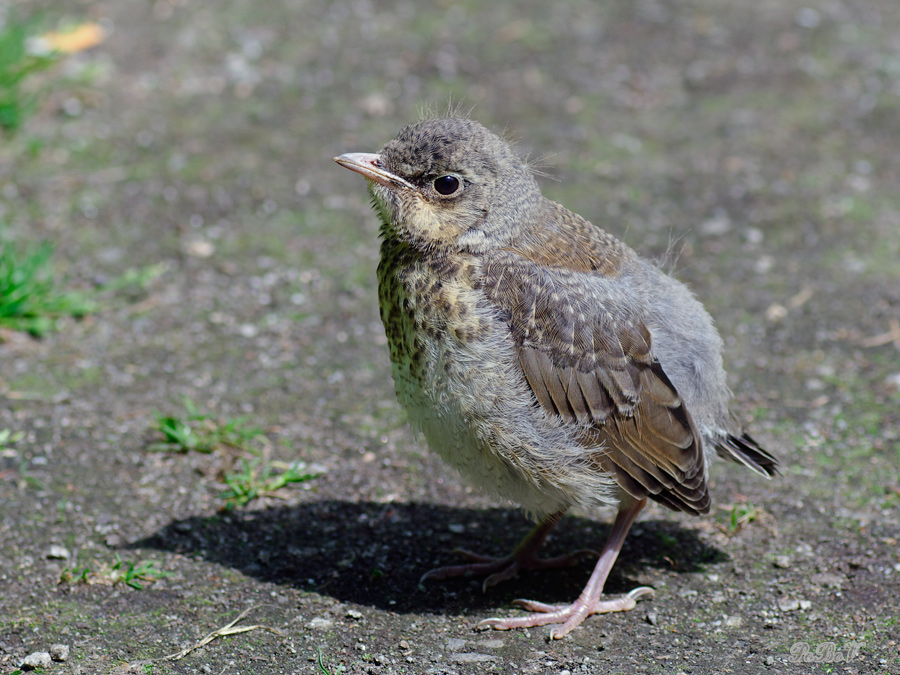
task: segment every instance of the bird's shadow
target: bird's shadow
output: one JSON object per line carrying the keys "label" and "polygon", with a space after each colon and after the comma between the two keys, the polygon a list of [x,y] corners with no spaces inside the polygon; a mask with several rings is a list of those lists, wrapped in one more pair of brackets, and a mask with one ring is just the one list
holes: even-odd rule
{"label": "bird's shadow", "polygon": [[[571,602],[581,591],[595,560],[587,557],[575,567],[523,573],[515,579],[496,586],[487,595],[480,590],[481,579],[463,578],[419,584],[419,577],[433,567],[461,562],[451,551],[458,546],[491,555],[507,555],[531,526],[517,509],[469,509],[419,503],[385,503],[327,500],[299,505],[190,518],[173,522],[150,536],[125,546],[130,549],[156,549],[188,555],[236,569],[247,575],[271,583],[320,592],[341,601],[400,613],[437,611],[466,613],[503,605],[520,596],[548,602]],[[626,576],[645,567],[663,568],[689,572],[726,559],[724,553],[700,540],[695,533],[667,520],[640,521],[627,540],[605,589],[610,593],[624,593],[638,584]],[[585,548],[601,549],[609,531],[609,525],[570,515],[561,522],[545,546],[544,555],[556,555]]]}

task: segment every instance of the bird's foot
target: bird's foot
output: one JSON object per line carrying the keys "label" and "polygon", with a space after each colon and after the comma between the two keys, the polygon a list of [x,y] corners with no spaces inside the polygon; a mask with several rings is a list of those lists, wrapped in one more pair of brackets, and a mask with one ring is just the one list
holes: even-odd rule
{"label": "bird's foot", "polygon": [[566,635],[590,615],[632,610],[636,605],[636,601],[646,597],[653,597],[655,591],[648,587],[637,587],[622,597],[612,600],[585,602],[581,598],[570,605],[551,605],[528,600],[515,600],[515,604],[534,613],[523,617],[501,618],[488,618],[478,623],[477,628],[492,628],[496,630],[504,630],[535,627],[550,624],[563,624],[550,632],[550,639],[560,639]]}
{"label": "bird's foot", "polygon": [[514,577],[522,570],[534,570],[574,566],[585,556],[599,557],[599,552],[589,549],[583,549],[566,555],[549,558],[539,558],[531,551],[514,553],[505,557],[496,557],[486,556],[462,549],[455,549],[454,553],[463,557],[470,562],[461,565],[441,567],[429,571],[420,578],[420,583],[430,580],[439,580],[461,576],[475,576],[488,575],[482,585],[483,590]]}

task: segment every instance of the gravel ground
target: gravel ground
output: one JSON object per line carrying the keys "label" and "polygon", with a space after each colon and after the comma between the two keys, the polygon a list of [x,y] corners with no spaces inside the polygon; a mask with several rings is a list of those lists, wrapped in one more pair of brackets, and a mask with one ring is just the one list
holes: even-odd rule
{"label": "gravel ground", "polygon": [[[0,145],[0,210],[12,234],[56,243],[59,269],[73,287],[99,293],[102,310],[39,340],[6,331],[0,335],[0,428],[26,435],[0,451],[0,672],[14,672],[29,654],[45,673],[383,674],[408,673],[900,673],[900,40],[900,9],[895,0],[767,0],[757,3],[674,0],[422,3],[374,1],[22,0],[16,6],[49,19],[100,20],[110,33],[104,44],[62,62],[43,104],[21,133]],[[521,512],[468,489],[412,435],[394,398],[374,287],[378,227],[360,180],[330,162],[341,151],[375,151],[426,106],[441,111],[452,100],[541,160],[545,193],[667,264],[706,304],[723,334],[737,414],[783,463],[783,476],[768,482],[723,462],[712,467],[713,511],[695,519],[650,506],[634,529],[608,584],[610,594],[650,584],[658,593],[629,613],[591,618],[564,640],[550,643],[545,629],[487,634],[472,629],[485,616],[512,613],[511,599],[572,600],[592,567],[528,574],[483,594],[474,579],[417,585],[423,571],[451,560],[454,546],[503,552],[529,527]],[[267,462],[303,461],[322,475],[226,512],[221,494],[235,454],[154,451],[153,414],[182,415],[184,395],[218,419],[242,417],[265,431]],[[571,514],[548,544],[550,552],[603,543],[611,512]],[[140,590],[115,581],[117,559],[147,573]],[[249,631],[199,641],[237,619]],[[103,291],[130,271],[147,281]]]}

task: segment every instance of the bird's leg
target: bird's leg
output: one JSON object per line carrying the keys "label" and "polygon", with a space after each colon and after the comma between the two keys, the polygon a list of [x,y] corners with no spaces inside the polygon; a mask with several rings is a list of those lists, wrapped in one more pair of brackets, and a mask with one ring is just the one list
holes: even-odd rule
{"label": "bird's leg", "polygon": [[516,604],[535,613],[528,616],[504,619],[500,618],[490,618],[480,622],[477,626],[505,630],[514,628],[533,627],[554,623],[562,623],[561,627],[551,631],[550,638],[555,639],[562,638],[583,621],[588,615],[630,610],[635,607],[636,600],[646,596],[651,598],[654,592],[648,587],[635,588],[623,597],[612,600],[600,600],[606,580],[634,520],[645,504],[647,499],[636,500],[627,496],[620,504],[609,538],[588,582],[578,599],[569,606],[549,605],[527,600],[515,600]]}
{"label": "bird's leg", "polygon": [[580,550],[570,554],[551,558],[538,558],[536,553],[549,534],[565,513],[564,509],[550,515],[530,531],[509,556],[499,558],[482,555],[460,549],[454,551],[469,560],[468,564],[438,568],[430,571],[421,577],[420,581],[444,579],[459,576],[488,575],[483,584],[483,591],[500,582],[514,577],[521,570],[541,569],[570,566],[577,563],[580,558],[586,555],[599,555],[595,550]]}

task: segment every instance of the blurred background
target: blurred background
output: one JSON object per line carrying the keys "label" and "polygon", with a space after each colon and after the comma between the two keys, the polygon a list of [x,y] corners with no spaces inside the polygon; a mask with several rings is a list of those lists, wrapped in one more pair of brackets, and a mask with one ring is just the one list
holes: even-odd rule
{"label": "blurred background", "polygon": [[[531,578],[491,597],[464,582],[424,595],[414,580],[456,545],[502,550],[527,524],[515,511],[471,491],[414,440],[394,399],[374,286],[378,224],[361,180],[331,163],[337,153],[376,151],[407,123],[453,106],[507,137],[540,167],[545,194],[608,230],[691,285],[721,328],[738,417],[783,462],[785,477],[768,483],[721,464],[713,468],[715,510],[707,520],[688,520],[656,508],[623,565],[627,579],[673,589],[654,602],[660,620],[611,617],[605,665],[642,673],[626,638],[641,636],[650,652],[669,653],[672,631],[700,626],[702,635],[675,648],[683,667],[714,658],[791,670],[790,648],[797,640],[865,643],[856,672],[888,672],[897,665],[900,474],[900,9],[895,0],[769,0],[753,3],[689,0],[462,2],[175,0],[0,1],[0,568],[0,644],[0,668],[52,641],[91,635],[113,600],[128,619],[81,653],[89,669],[173,652],[260,594],[284,599],[268,618],[298,634],[295,653],[267,633],[271,664],[313,673],[315,646],[351,671],[419,672],[474,639],[469,626],[534,588]],[[491,652],[495,669],[519,672],[539,657],[508,636]],[[558,667],[598,658],[590,623],[558,652]],[[411,649],[409,621],[436,622],[463,641],[451,649],[425,630]],[[581,514],[558,541],[603,540],[603,526]],[[351,644],[364,633],[386,662],[364,660]],[[563,598],[584,581],[576,575],[539,588]],[[245,648],[234,641],[211,656],[217,672]],[[675,593],[694,588],[724,595],[715,607]],[[363,613],[374,632],[352,628],[346,603]],[[422,537],[420,550],[392,546],[407,536]],[[329,634],[310,626],[314,618],[333,622]],[[132,610],[136,601],[171,618]]]}

